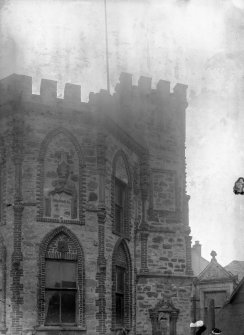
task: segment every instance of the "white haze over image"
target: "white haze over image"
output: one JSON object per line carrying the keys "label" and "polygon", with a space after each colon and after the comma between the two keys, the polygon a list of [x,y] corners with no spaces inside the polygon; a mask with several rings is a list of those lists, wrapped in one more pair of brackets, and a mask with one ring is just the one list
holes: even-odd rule
{"label": "white haze over image", "polygon": [[[216,250],[218,260],[223,266],[235,259],[244,260],[244,238],[239,233],[239,222],[236,218],[236,206],[244,201],[244,197],[236,196],[232,192],[234,181],[244,173],[243,157],[239,147],[241,140],[238,133],[242,110],[244,106],[242,95],[244,86],[243,71],[244,65],[244,2],[240,0],[136,0],[132,1],[120,0],[107,0],[110,77],[110,83],[112,93],[122,71],[133,73],[134,85],[141,75],[150,76],[154,87],[159,79],[171,80],[172,88],[176,82],[187,84],[189,106],[187,110],[187,192],[191,196],[189,217],[193,240],[201,240],[203,256],[209,260],[211,250]],[[59,96],[62,96],[64,84],[68,81],[82,86],[82,99],[86,102],[90,91],[97,92],[102,88],[106,89],[106,70],[104,24],[104,0],[2,0],[0,12],[1,31],[0,40],[0,79],[15,72],[33,77],[33,93],[39,93],[40,82],[42,78],[57,80]]]}

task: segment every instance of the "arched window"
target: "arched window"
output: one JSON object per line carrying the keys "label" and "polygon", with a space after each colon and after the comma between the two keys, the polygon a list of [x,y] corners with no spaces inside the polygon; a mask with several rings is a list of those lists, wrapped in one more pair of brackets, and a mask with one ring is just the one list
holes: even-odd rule
{"label": "arched window", "polygon": [[84,259],[82,250],[77,239],[69,230],[64,227],[59,227],[47,236],[41,246],[40,259],[40,278],[39,313],[39,322],[40,326],[84,326]]}
{"label": "arched window", "polygon": [[112,261],[112,327],[114,330],[122,328],[131,329],[132,305],[132,281],[131,260],[128,248],[126,244],[125,240],[119,240],[115,247],[113,254]]}
{"label": "arched window", "polygon": [[115,156],[113,161],[112,184],[112,206],[113,228],[113,232],[121,237],[130,238],[130,213],[131,191],[131,181],[129,172],[128,163],[125,154],[120,150]]}

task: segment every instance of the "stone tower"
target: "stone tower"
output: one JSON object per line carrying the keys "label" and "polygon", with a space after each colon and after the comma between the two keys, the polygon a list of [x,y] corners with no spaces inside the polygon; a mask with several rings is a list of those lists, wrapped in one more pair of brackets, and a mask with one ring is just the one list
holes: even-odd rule
{"label": "stone tower", "polygon": [[114,95],[102,90],[98,94],[90,93],[89,103],[81,102],[79,85],[65,84],[64,99],[57,98],[57,82],[45,79],[41,82],[40,95],[32,94],[32,77],[14,74],[0,81],[0,203],[1,235],[0,334],[113,334],[124,328],[131,334],[185,334],[189,331],[190,313],[190,298],[192,278],[190,229],[188,223],[188,199],[185,182],[185,110],[187,106],[185,85],[177,84],[171,94],[169,82],[161,80],[155,89],[151,89],[151,78],[141,77],[137,86],[133,86],[131,74],[122,73]]}

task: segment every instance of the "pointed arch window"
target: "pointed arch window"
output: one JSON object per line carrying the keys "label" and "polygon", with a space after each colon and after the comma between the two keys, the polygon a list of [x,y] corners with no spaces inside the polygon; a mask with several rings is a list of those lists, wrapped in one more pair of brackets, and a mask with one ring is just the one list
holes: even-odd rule
{"label": "pointed arch window", "polygon": [[125,307],[125,288],[126,272],[126,267],[122,266],[117,266],[116,264],[115,273],[115,278],[116,276],[115,283],[115,300],[116,320],[116,325],[119,326],[123,327],[124,325],[124,321],[125,315],[124,311]]}
{"label": "pointed arch window", "polygon": [[114,250],[112,264],[112,327],[114,330],[124,328],[129,329],[131,328],[132,294],[132,282],[131,261],[129,251],[127,246],[125,240],[120,240]]}
{"label": "pointed arch window", "polygon": [[115,232],[119,234],[124,234],[126,231],[125,222],[127,195],[128,190],[127,189],[127,184],[119,179],[120,178],[115,177]]}
{"label": "pointed arch window", "polygon": [[51,259],[46,259],[46,278],[45,293],[46,301],[45,324],[48,325],[57,325],[68,324],[77,325],[77,320],[76,316],[77,314],[77,308],[76,304],[77,298],[77,261],[71,261]]}
{"label": "pointed arch window", "polygon": [[113,232],[121,237],[130,238],[130,209],[131,189],[131,185],[129,172],[127,160],[125,155],[121,151],[115,156],[113,164],[112,185],[112,206],[113,228]]}
{"label": "pointed arch window", "polygon": [[41,246],[40,257],[40,274],[39,281],[40,285],[39,300],[39,323],[40,327],[51,327],[55,326],[60,327],[83,327],[85,322],[84,294],[85,290],[84,285],[84,261],[83,252],[76,237],[65,227],[61,227],[48,234]]}

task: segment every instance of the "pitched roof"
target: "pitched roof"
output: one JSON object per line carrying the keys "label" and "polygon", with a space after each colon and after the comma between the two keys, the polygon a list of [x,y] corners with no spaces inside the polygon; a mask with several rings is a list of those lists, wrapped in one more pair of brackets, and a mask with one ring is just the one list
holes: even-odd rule
{"label": "pitched roof", "polygon": [[225,267],[226,270],[236,276],[237,274],[239,282],[244,276],[244,261],[241,261],[235,260],[233,261],[227,265]]}
{"label": "pitched roof", "polygon": [[230,297],[226,302],[225,305],[232,302],[236,295],[244,284],[244,276],[242,279],[233,291]]}
{"label": "pitched roof", "polygon": [[192,250],[191,254],[192,262],[192,269],[195,275],[198,276],[206,267],[209,263],[209,261],[208,261],[204,258],[197,252],[193,249]]}
{"label": "pitched roof", "polygon": [[211,253],[212,257],[211,261],[203,271],[199,274],[198,279],[200,281],[210,281],[217,280],[215,281],[221,280],[221,281],[225,280],[227,281],[231,281],[235,280],[235,276],[233,275],[229,272],[217,262],[216,257],[215,259],[216,254],[213,250]]}

